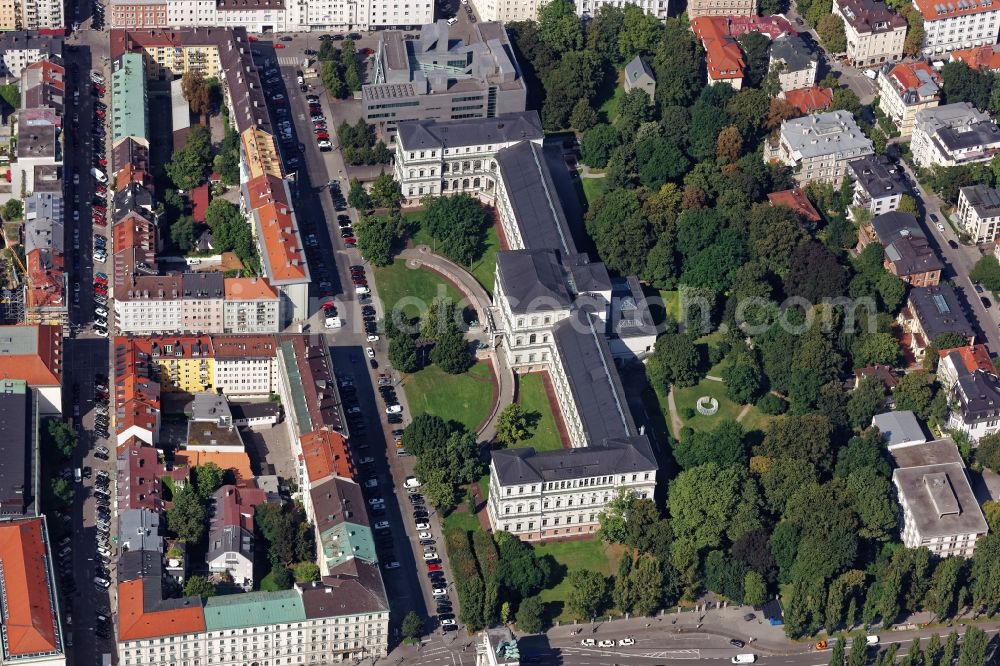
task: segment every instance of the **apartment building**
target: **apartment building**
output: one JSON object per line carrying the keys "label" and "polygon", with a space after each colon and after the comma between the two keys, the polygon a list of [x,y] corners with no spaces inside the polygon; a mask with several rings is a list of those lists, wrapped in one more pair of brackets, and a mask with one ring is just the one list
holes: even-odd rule
{"label": "apartment building", "polygon": [[765,148],[765,158],[793,167],[795,180],[801,186],[815,181],[829,183],[837,188],[848,171],[848,165],[851,161],[873,155],[874,151],[872,142],[861,131],[850,112],[836,111],[783,121],[776,145],[772,141]]}
{"label": "apartment building", "polygon": [[493,451],[490,467],[490,489],[487,507],[491,525],[497,530],[507,531],[527,541],[592,534],[599,526],[598,516],[605,506],[622,488],[641,498],[652,498],[655,490],[657,463],[646,437],[609,439],[601,444],[557,451],[537,452],[531,447]]}
{"label": "apartment building", "polygon": [[49,541],[46,518],[43,516],[0,522],[0,587],[3,591],[3,639],[0,651],[3,664],[24,664],[32,666],[66,666],[67,630],[63,629],[55,575],[53,545]]}
{"label": "apartment building", "polygon": [[879,91],[879,105],[884,114],[894,122],[903,138],[912,135],[918,112],[938,106],[941,98],[941,86],[943,81],[939,73],[923,60],[912,63],[886,63],[879,71],[877,83]]}
{"label": "apartment building", "polygon": [[875,237],[884,249],[884,268],[913,287],[932,287],[939,283],[944,265],[930,244],[913,214],[896,211],[882,214],[874,218],[860,233],[864,235],[868,229],[873,230]]}
{"label": "apartment building", "polygon": [[26,275],[25,294],[25,321],[30,324],[51,324],[63,326],[68,325],[68,283],[66,273],[65,234],[64,221],[64,201],[61,193],[38,192],[24,199],[24,224],[23,228]]}
{"label": "apartment building", "polygon": [[908,21],[893,12],[883,3],[876,0],[834,0],[832,14],[844,19],[847,42],[847,58],[857,67],[864,67],[901,59]]}
{"label": "apartment building", "polygon": [[701,42],[706,52],[707,78],[709,85],[720,82],[726,83],[737,90],[741,89],[746,65],[744,61],[742,51],[737,41],[729,32],[727,18],[716,16],[704,16],[691,20],[691,29]]}
{"label": "apartment building", "polygon": [[20,79],[24,68],[42,60],[53,60],[55,56],[62,57],[63,41],[61,37],[38,33],[24,29],[11,29],[0,34],[0,76]]}
{"label": "apartment building", "polygon": [[225,298],[223,304],[223,333],[278,333],[280,325],[279,298],[277,293],[264,278],[246,278],[228,277],[224,279]]}
{"label": "apartment building", "polygon": [[957,333],[971,344],[975,343],[975,330],[967,318],[961,304],[953,287],[944,283],[929,287],[911,288],[907,302],[897,319],[904,331],[910,334],[910,349],[916,359],[921,360],[929,344],[944,333]]}
{"label": "apartment building", "polygon": [[[153,29],[168,28],[168,9],[169,3],[165,0],[111,0],[108,7],[109,13],[109,25],[113,28],[138,29],[146,28]],[[214,10],[214,0],[211,4]]]}
{"label": "apartment building", "polygon": [[988,526],[971,486],[962,459],[954,442],[949,437],[939,440],[894,448],[891,453],[895,467],[892,478],[903,515],[902,542],[908,548],[926,547],[933,555],[940,557],[972,557],[978,540],[988,534]]}
{"label": "apartment building", "polygon": [[876,156],[872,155],[848,162],[849,174],[854,181],[854,191],[851,206],[851,214],[854,215],[854,210],[865,210],[874,217],[897,210],[903,195],[909,194],[910,189],[902,169],[885,156]]}
{"label": "apartment building", "polygon": [[912,158],[918,166],[926,168],[933,166],[952,166],[989,161],[1000,149],[1000,129],[988,114],[977,110],[968,101],[922,110],[916,114],[911,143]]}
{"label": "apartment building", "polygon": [[788,91],[811,87],[816,82],[818,58],[800,36],[786,33],[773,40],[770,51],[770,57],[768,71],[773,70],[777,64],[781,67],[777,72],[781,91]]}
{"label": "apartment building", "polygon": [[974,185],[960,188],[956,214],[960,227],[978,244],[995,241],[1000,235],[1000,190],[983,185]]}
{"label": "apartment building", "polygon": [[111,84],[110,88],[112,97],[111,112],[111,135],[113,148],[128,139],[148,148],[149,142],[148,103],[146,85],[146,69],[143,55],[136,53],[124,53],[121,57],[115,60],[112,65]]}
{"label": "apartment building", "polygon": [[389,607],[376,565],[364,564],[347,567],[320,581],[296,585],[290,590],[275,592],[249,592],[213,597],[206,600],[196,597],[166,598],[163,591],[163,556],[147,551],[131,551],[121,557],[118,569],[118,663],[124,666],[171,666],[202,659],[220,666],[236,666],[252,662],[264,666],[295,663],[316,664],[386,656],[388,639]]}
{"label": "apartment building", "polygon": [[982,437],[995,433],[1000,429],[1000,380],[992,369],[986,370],[977,369],[969,373],[958,373],[949,395],[950,412],[948,422],[949,427],[966,434],[973,443],[977,443]]}
{"label": "apartment building", "polygon": [[752,0],[692,0],[688,5],[687,11],[690,19],[711,16],[754,16],[757,11],[757,3]]}
{"label": "apartment building", "polygon": [[[66,26],[66,18],[64,12],[64,4],[59,0],[13,0],[16,29],[28,31],[39,30],[50,30],[63,31]],[[9,18],[9,6],[6,12]]]}
{"label": "apartment building", "polygon": [[34,325],[14,325],[0,326],[0,358],[4,359],[0,366],[0,381],[24,381],[34,393],[40,416],[54,416],[62,413],[62,392],[63,334],[61,326],[46,324]]}
{"label": "apartment building", "polygon": [[949,349],[939,350],[939,357],[937,369],[937,379],[943,389],[949,391],[955,384],[959,376],[970,375],[978,370],[989,373],[995,372],[988,349],[984,344],[979,344]]}
{"label": "apartment building", "polygon": [[[577,14],[585,20],[595,17],[602,6],[620,7],[621,5],[615,0],[575,0]],[[658,19],[663,20],[669,17],[669,0],[636,0],[633,4],[638,7],[645,13]],[[720,3],[729,1],[738,4],[736,0],[715,0]]]}
{"label": "apartment building", "polygon": [[442,121],[473,118],[488,118],[525,110],[527,92],[523,77],[502,23],[484,22],[451,26],[444,19],[422,26],[417,39],[407,40],[401,31],[381,31],[373,59],[371,82],[362,86],[362,103],[366,122],[375,126],[382,137],[393,140],[400,122],[408,120],[429,120]]}
{"label": "apartment building", "polygon": [[951,51],[950,56],[950,61],[960,61],[964,62],[972,69],[995,72],[1000,71],[1000,45],[996,44],[989,44],[983,46],[967,49],[959,49]]}
{"label": "apartment building", "polygon": [[252,590],[254,583],[254,507],[267,501],[266,492],[257,488],[239,488],[234,485],[228,484],[222,486],[212,495],[209,511],[208,549],[206,555],[206,563],[210,572],[214,574],[228,574],[234,584],[241,586],[246,591]]}
{"label": "apartment building", "polygon": [[914,0],[914,5],[922,15],[925,33],[922,53],[927,56],[944,53],[958,49],[969,49],[977,47],[989,47],[996,43],[1000,26],[1000,4],[990,0]]}
{"label": "apartment building", "polygon": [[0,453],[3,457],[4,465],[0,472],[0,519],[40,515],[40,460],[39,420],[37,402],[24,380],[5,380],[0,382],[0,421],[3,425],[4,440],[0,445]]}

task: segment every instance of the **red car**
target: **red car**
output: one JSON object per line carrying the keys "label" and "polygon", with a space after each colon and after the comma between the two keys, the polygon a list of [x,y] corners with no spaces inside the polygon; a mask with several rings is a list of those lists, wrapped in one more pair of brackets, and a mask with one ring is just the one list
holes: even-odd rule
{"label": "red car", "polygon": [[95,284],[94,287],[94,292],[99,295],[106,296],[107,294],[107,285]]}
{"label": "red car", "polygon": [[285,45],[281,43],[278,43],[273,45],[273,48],[278,49],[284,49],[285,47]]}
{"label": "red car", "polygon": [[429,564],[427,565],[428,571],[442,571],[442,565],[438,564]]}
{"label": "red car", "polygon": [[249,35],[248,37],[249,41],[253,42],[257,42],[258,40],[258,38],[257,37],[253,35]]}
{"label": "red car", "polygon": [[329,140],[329,134],[326,132],[320,132],[315,135],[317,141],[325,140]]}
{"label": "red car", "polygon": [[106,115],[105,111],[98,109],[95,111],[95,115],[99,118],[104,119]]}
{"label": "red car", "polygon": [[347,244],[356,244],[357,240],[353,237],[348,237],[343,239],[344,243]]}
{"label": "red car", "polygon": [[94,281],[95,285],[107,285],[107,279],[98,275],[95,275]]}
{"label": "red car", "polygon": [[106,166],[107,162],[106,158],[100,158],[96,160],[99,165],[102,166]]}
{"label": "red car", "polygon": [[100,227],[106,227],[107,223],[105,219],[101,218],[96,218],[96,216],[93,220],[94,224]]}
{"label": "red car", "polygon": [[106,187],[102,185],[98,185],[95,189],[96,192],[101,195],[105,195],[107,191]]}

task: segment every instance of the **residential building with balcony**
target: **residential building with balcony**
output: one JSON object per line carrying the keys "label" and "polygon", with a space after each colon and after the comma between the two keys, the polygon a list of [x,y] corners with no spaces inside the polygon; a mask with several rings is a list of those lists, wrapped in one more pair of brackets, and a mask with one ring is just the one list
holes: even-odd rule
{"label": "residential building with balcony", "polygon": [[362,86],[362,103],[366,122],[375,126],[379,134],[389,140],[394,140],[400,122],[409,120],[440,121],[492,117],[525,110],[527,92],[524,80],[502,22],[482,22],[449,26],[444,19],[423,26],[417,39],[406,40],[402,31],[381,31],[373,59],[371,82]]}
{"label": "residential building with balcony", "polygon": [[902,543],[909,548],[925,547],[936,557],[971,557],[979,540],[988,534],[988,526],[967,476],[965,466],[954,442],[949,438],[897,448],[891,452],[895,467],[892,478],[902,512]]}
{"label": "residential building with balcony", "polygon": [[940,284],[930,287],[911,288],[907,302],[897,319],[903,329],[910,337],[910,349],[916,359],[921,361],[928,345],[944,333],[955,333],[959,335],[971,345],[975,343],[975,330],[967,318],[953,287],[947,284]]}
{"label": "residential building with balcony", "polygon": [[903,169],[884,156],[871,155],[848,163],[849,174],[854,181],[854,192],[851,205],[852,218],[856,209],[865,210],[873,217],[898,210],[902,196],[911,193]]}
{"label": "residential building with balcony", "polygon": [[706,52],[706,66],[709,85],[720,82],[724,82],[737,90],[741,89],[746,65],[741,48],[735,38],[729,34],[727,18],[718,16],[702,16],[691,21],[691,29],[701,42]]}
{"label": "residential building with balcony", "polygon": [[43,30],[52,30],[63,31],[66,26],[66,20],[63,1],[59,0],[14,0],[15,6],[17,29],[26,31]]}
{"label": "residential building with balcony", "polygon": [[877,82],[879,93],[879,105],[884,114],[898,127],[901,137],[909,137],[913,132],[917,112],[936,107],[940,104],[942,79],[939,73],[926,62],[919,61],[912,63],[886,63],[879,71]]}
{"label": "residential building with balcony", "polygon": [[25,295],[25,317],[28,324],[51,324],[63,326],[68,325],[68,284],[66,272],[64,201],[61,193],[37,192],[24,200],[24,245],[26,274]]}
{"label": "residential building with balcony", "polygon": [[711,16],[754,16],[757,12],[757,3],[750,0],[692,0],[687,9],[689,19]]}
{"label": "residential building with balcony", "polygon": [[969,373],[958,373],[949,395],[949,403],[952,407],[949,416],[948,427],[964,433],[975,445],[984,437],[1000,431],[1000,381],[994,371],[977,369]]}
{"label": "residential building with balcony", "polygon": [[958,202],[956,209],[956,217],[960,226],[964,231],[975,243],[980,244],[995,241],[1000,235],[1000,190],[979,184],[960,188]]}
{"label": "residential building with balcony", "polygon": [[[647,14],[661,20],[668,19],[670,9],[669,0],[637,0],[633,3]],[[617,0],[575,0],[577,14],[585,20],[594,17],[602,6],[609,5],[615,7],[619,7]],[[715,0],[718,2],[723,2],[727,0],[721,0]],[[734,3],[738,0],[728,0]]]}
{"label": "residential building with balcony", "polygon": [[977,110],[968,101],[922,110],[916,114],[911,146],[914,163],[923,168],[938,166],[948,167],[988,161],[1000,151],[1000,129],[988,114]]}
{"label": "residential building with balcony", "polygon": [[206,563],[210,572],[214,574],[228,574],[233,583],[248,591],[254,588],[254,507],[267,501],[265,491],[255,488],[239,488],[234,485],[227,484],[219,488],[212,496],[209,509],[208,549],[206,555]]}
{"label": "residential building with balcony", "polygon": [[800,36],[786,33],[773,40],[770,51],[769,72],[779,65],[778,74],[779,85],[782,91],[790,91],[809,87],[815,84],[818,69],[818,58]]}
{"label": "residential building with balcony", "polygon": [[799,186],[814,182],[828,183],[837,188],[848,171],[848,165],[851,161],[874,155],[873,144],[863,133],[856,123],[851,113],[844,111],[835,111],[811,116],[783,121],[776,142],[771,142],[765,148],[765,159],[780,162],[794,169],[794,177]]}
{"label": "residential building with balcony", "polygon": [[922,229],[913,214],[895,211],[882,214],[861,225],[858,246],[859,251],[872,242],[878,242],[884,249],[884,268],[913,287],[929,287],[938,285],[944,265],[928,242]]}
{"label": "residential building with balcony", "polygon": [[647,437],[625,437],[608,438],[601,444],[556,451],[537,452],[531,447],[494,451],[490,467],[490,488],[487,506],[491,525],[496,530],[507,531],[528,542],[593,534],[599,526],[598,517],[605,505],[624,489],[641,498],[653,498],[658,467]]}
{"label": "residential building with balcony", "polygon": [[847,42],[847,58],[857,67],[877,65],[888,60],[898,60],[902,57],[904,42],[908,24],[904,18],[894,13],[883,3],[876,0],[834,0],[832,14],[844,19]]}
{"label": "residential building with balcony", "polygon": [[958,49],[969,49],[977,47],[990,47],[996,43],[1000,26],[1000,3],[993,0],[914,0],[914,5],[923,17],[924,32],[923,55],[928,56],[944,53]]}
{"label": "residential building with balcony", "polygon": [[34,63],[44,60],[61,62],[63,47],[63,41],[61,37],[20,29],[11,28],[10,31],[0,33],[0,76],[20,79],[24,68]]}
{"label": "residential building with balcony", "polygon": [[937,371],[937,379],[942,388],[947,391],[953,387],[960,376],[969,375],[979,370],[989,373],[995,372],[987,345],[977,344],[969,346],[940,350]]}
{"label": "residential building with balcony", "polygon": [[264,278],[246,278],[228,277],[224,279],[225,299],[223,305],[223,333],[278,333],[280,325],[280,302],[278,294]]}

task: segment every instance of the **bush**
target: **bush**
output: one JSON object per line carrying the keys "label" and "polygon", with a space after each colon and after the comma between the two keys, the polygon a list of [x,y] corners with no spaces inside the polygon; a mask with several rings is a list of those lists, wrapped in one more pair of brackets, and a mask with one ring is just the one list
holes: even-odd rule
{"label": "bush", "polygon": [[688,420],[692,418],[696,415],[695,409],[690,407],[686,407],[681,409],[680,414],[683,420]]}
{"label": "bush", "polygon": [[468,533],[463,530],[450,530],[445,532],[445,541],[455,580],[461,607],[460,621],[468,626],[471,631],[484,626],[483,608],[485,593],[485,585],[478,569],[471,547]]}
{"label": "bush", "polygon": [[774,416],[782,414],[788,409],[788,403],[784,400],[777,396],[769,393],[764,396],[756,403],[756,407],[765,415]]}

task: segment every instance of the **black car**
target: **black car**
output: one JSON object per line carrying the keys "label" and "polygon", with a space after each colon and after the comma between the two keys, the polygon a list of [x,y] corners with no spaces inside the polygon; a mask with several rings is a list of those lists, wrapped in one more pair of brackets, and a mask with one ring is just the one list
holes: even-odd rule
{"label": "black car", "polygon": [[370,359],[369,363],[371,368],[373,369],[377,369],[379,367],[378,362],[374,359]]}
{"label": "black car", "polygon": [[742,641],[737,639],[732,639],[729,641],[731,646],[738,648],[742,648],[745,646],[745,642]]}
{"label": "black car", "polygon": [[984,297],[980,297],[980,299],[982,303],[985,308],[990,308],[991,306],[991,302],[987,297],[983,296]]}
{"label": "black car", "polygon": [[442,631],[447,632],[457,631],[459,626],[455,625],[444,625],[441,627]]}
{"label": "black car", "polygon": [[413,512],[413,516],[416,520],[417,519],[427,518],[429,514],[425,511],[415,511]]}
{"label": "black car", "polygon": [[358,40],[362,39],[362,35],[358,33],[350,33],[346,36],[350,39],[354,41],[358,41]]}
{"label": "black car", "polygon": [[454,615],[449,612],[445,612],[447,613],[438,613],[438,619],[441,620],[451,619],[455,619]]}
{"label": "black car", "polygon": [[392,414],[388,416],[387,421],[391,424],[398,424],[403,422],[402,415],[398,414]]}
{"label": "black car", "polygon": [[419,541],[419,545],[424,546],[433,545],[437,542],[436,541],[432,539],[423,539]]}

